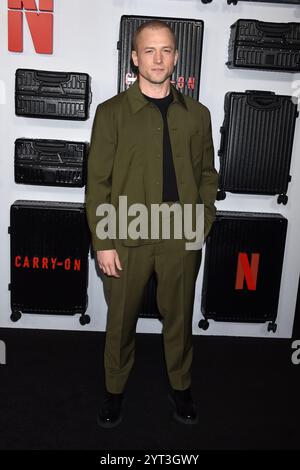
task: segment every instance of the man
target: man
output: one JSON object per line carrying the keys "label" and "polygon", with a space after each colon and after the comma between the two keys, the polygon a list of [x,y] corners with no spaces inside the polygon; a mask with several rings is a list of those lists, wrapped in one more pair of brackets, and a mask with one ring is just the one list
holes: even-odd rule
{"label": "man", "polygon": [[214,167],[214,154],[211,130],[210,113],[206,107],[193,99],[180,93],[169,82],[178,58],[175,36],[168,24],[154,20],[141,25],[134,34],[132,59],[139,72],[137,81],[126,91],[98,105],[93,125],[88,165],[87,213],[98,264],[103,274],[104,288],[108,304],[107,325],[104,356],[106,396],[98,415],[98,424],[103,427],[112,427],[120,424],[125,385],[134,362],[135,330],[145,287],[153,271],[157,274],[157,302],[162,317],[164,346],[168,375],[171,385],[169,398],[174,408],[174,418],[180,423],[193,424],[198,422],[197,410],[191,392],[192,334],[192,318],[196,280],[201,261],[202,250],[185,250],[184,237],[177,239],[174,235],[165,240],[160,231],[158,236],[104,238],[99,235],[99,222],[104,214],[96,208],[102,204],[112,204],[119,216],[122,211],[119,196],[126,196],[128,207],[140,203],[150,210],[153,205],[162,203],[184,205],[205,204],[204,238],[206,238],[215,217],[215,201],[218,183],[218,175]]}

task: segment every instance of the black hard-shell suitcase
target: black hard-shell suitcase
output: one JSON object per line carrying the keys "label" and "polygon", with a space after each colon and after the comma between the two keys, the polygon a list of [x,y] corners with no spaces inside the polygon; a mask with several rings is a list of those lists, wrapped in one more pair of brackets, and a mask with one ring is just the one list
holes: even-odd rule
{"label": "black hard-shell suitcase", "polygon": [[237,5],[238,1],[248,1],[260,3],[270,3],[283,4],[287,4],[300,5],[300,0],[227,0],[227,3],[230,4]]}
{"label": "black hard-shell suitcase", "polygon": [[264,70],[269,71],[300,72],[300,23],[292,22],[287,23],[265,22],[253,19],[240,19],[231,25],[231,31],[228,50],[228,62],[225,64],[230,68],[247,68]]}
{"label": "black hard-shell suitcase", "polygon": [[221,140],[219,153],[220,161],[219,190],[216,199],[221,200],[226,197],[226,192],[271,195],[279,194],[277,202],[286,204],[288,199],[286,193],[291,176],[289,175],[295,128],[296,119],[298,115],[296,100],[292,96],[277,95],[273,92],[261,91],[248,91],[244,92],[227,92],[225,96],[224,108],[225,114],[223,125],[220,130],[221,134]]}
{"label": "black hard-shell suitcase", "polygon": [[178,62],[170,81],[175,85],[177,89],[197,99],[199,95],[200,77],[204,24],[202,20],[143,16],[124,16],[121,17],[119,39],[117,47],[119,51],[118,84],[118,93],[126,90],[136,79],[137,70],[131,60],[131,45],[134,32],[142,23],[152,19],[158,19],[166,22],[174,31],[177,41],[179,56]]}
{"label": "black hard-shell suitcase", "polygon": [[10,214],[11,258],[11,281],[9,286],[11,294],[11,321],[18,321],[22,313],[68,315],[81,314],[80,322],[83,325],[91,320],[88,315],[84,315],[87,307],[88,261],[88,256],[90,241],[90,235],[86,219],[85,204],[66,202],[32,201],[17,200],[11,207]]}
{"label": "black hard-shell suitcase", "polygon": [[23,69],[17,69],[15,81],[15,112],[17,116],[53,119],[76,120],[87,120],[89,116],[89,110],[92,98],[91,85],[91,78],[87,73],[47,71],[43,70]]}
{"label": "black hard-shell suitcase", "polygon": [[15,182],[24,184],[78,187],[83,187],[86,183],[87,153],[88,155],[88,143],[80,142],[57,140],[18,138],[15,142],[14,168],[15,170]]}
{"label": "black hard-shell suitcase", "polygon": [[200,328],[207,329],[209,324],[207,319],[211,318],[216,321],[237,322],[262,323],[269,321],[268,331],[276,331],[276,321],[287,227],[287,219],[280,214],[227,211],[217,211],[216,219],[206,242],[201,308],[204,318],[199,323]]}

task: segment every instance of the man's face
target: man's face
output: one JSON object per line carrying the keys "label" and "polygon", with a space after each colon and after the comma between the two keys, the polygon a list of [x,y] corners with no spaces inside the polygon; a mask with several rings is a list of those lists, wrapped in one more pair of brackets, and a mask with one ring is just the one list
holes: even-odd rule
{"label": "man's face", "polygon": [[177,64],[178,52],[175,48],[172,36],[167,28],[162,28],[154,29],[149,27],[144,29],[139,35],[138,38],[137,51],[132,51],[132,59],[134,63],[139,69],[139,74],[148,81],[154,84],[159,84],[163,83],[172,75],[174,67]]}

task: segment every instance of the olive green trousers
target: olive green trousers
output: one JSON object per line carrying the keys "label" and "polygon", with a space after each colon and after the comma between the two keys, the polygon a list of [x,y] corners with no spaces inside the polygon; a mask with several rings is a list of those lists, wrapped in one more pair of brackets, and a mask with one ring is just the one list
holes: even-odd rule
{"label": "olive green trousers", "polygon": [[108,305],[107,322],[104,355],[105,379],[106,389],[112,393],[122,393],[134,363],[136,326],[146,286],[151,275],[154,270],[157,276],[157,304],[162,317],[162,329],[164,349],[168,375],[171,387],[178,390],[183,390],[191,386],[191,369],[193,353],[192,336],[192,321],[196,279],[201,264],[202,250],[185,250],[184,240],[166,239],[155,243],[133,247],[123,246],[118,240],[115,243],[122,267],[119,278],[103,275],[104,291]]}

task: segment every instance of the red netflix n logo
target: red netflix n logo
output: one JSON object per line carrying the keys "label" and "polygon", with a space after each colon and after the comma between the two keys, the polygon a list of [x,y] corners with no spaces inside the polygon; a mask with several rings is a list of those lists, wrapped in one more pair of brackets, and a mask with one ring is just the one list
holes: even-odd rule
{"label": "red netflix n logo", "polygon": [[251,253],[251,264],[249,264],[249,260],[247,254],[240,252],[238,258],[237,271],[236,278],[235,289],[243,289],[244,285],[244,279],[246,282],[248,290],[256,290],[257,278],[260,254],[256,253]]}
{"label": "red netflix n logo", "polygon": [[23,52],[23,22],[24,10],[31,35],[36,52],[42,54],[53,54],[53,0],[39,0],[39,11],[34,0],[8,0],[8,50],[14,52]]}

